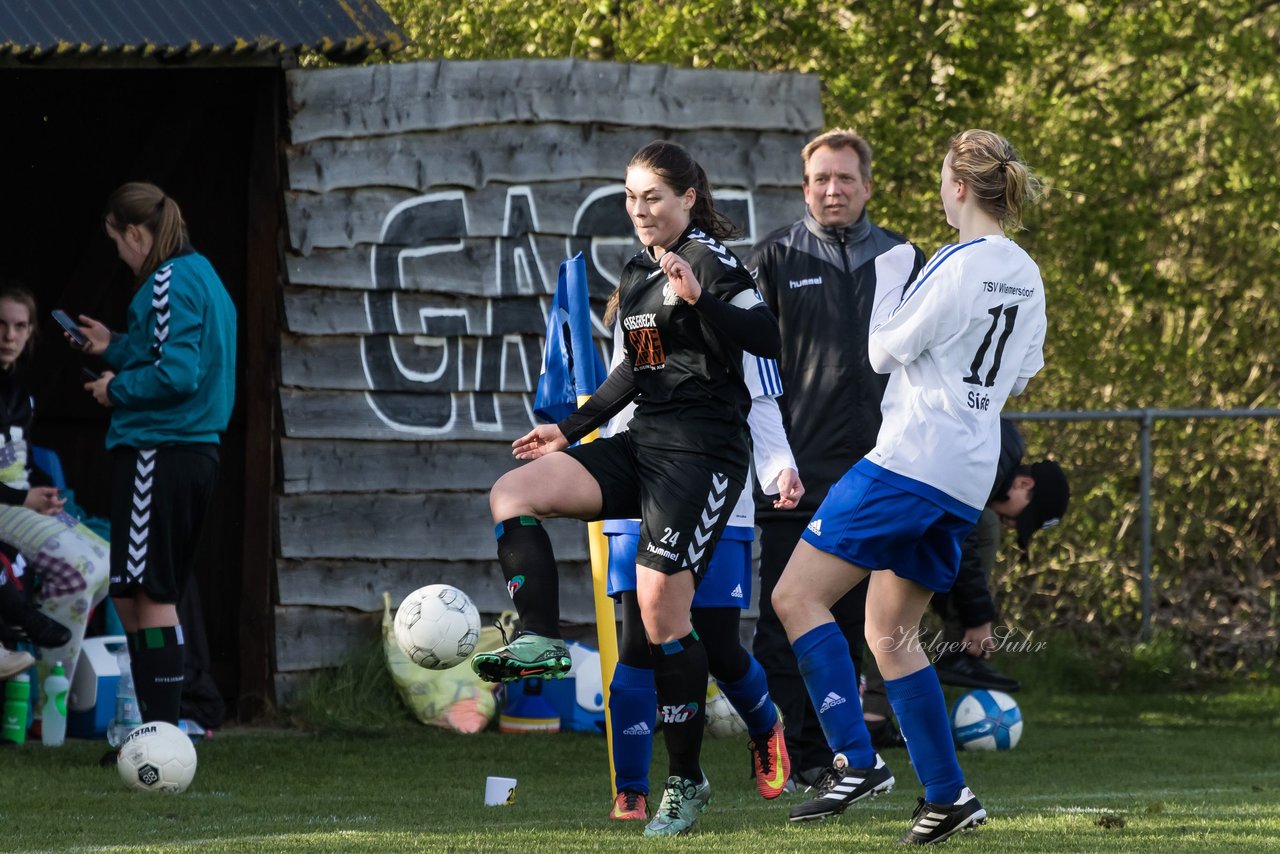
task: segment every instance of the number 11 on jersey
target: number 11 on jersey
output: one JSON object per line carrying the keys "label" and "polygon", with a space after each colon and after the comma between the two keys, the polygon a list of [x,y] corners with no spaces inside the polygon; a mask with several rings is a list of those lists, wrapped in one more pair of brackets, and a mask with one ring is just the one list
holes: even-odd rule
{"label": "number 11 on jersey", "polygon": [[[989,388],[993,386],[1000,367],[1006,343],[1014,329],[1018,308],[1017,304],[1005,309],[1004,304],[990,308],[987,313],[993,318],[981,344],[977,351],[970,367],[970,374],[964,377],[964,382]],[[991,366],[983,382],[979,373],[1002,317],[1005,323],[996,346]]]}

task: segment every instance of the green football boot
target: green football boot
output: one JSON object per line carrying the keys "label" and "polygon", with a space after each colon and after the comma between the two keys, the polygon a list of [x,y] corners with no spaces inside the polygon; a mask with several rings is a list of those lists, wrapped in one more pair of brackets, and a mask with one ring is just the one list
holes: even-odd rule
{"label": "green football boot", "polygon": [[528,677],[563,678],[571,669],[572,661],[567,648],[562,641],[530,633],[520,633],[506,646],[493,651],[477,653],[472,660],[472,669],[485,682],[509,682]]}
{"label": "green football boot", "polygon": [[685,835],[691,831],[699,814],[705,810],[710,800],[710,784],[705,778],[700,784],[677,776],[670,776],[667,781],[660,805],[654,817],[644,830],[644,835],[649,837]]}

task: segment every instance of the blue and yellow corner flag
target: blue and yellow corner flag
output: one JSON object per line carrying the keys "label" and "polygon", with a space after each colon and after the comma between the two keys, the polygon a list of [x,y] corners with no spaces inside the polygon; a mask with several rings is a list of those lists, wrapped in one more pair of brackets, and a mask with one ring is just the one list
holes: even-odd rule
{"label": "blue and yellow corner flag", "polygon": [[[607,376],[607,369],[591,336],[591,319],[585,260],[581,252],[560,265],[557,287],[548,316],[543,365],[534,399],[534,414],[541,419],[555,424],[576,411],[580,401],[593,394]],[[603,532],[603,522],[588,522],[588,541],[592,572],[594,608],[596,614],[604,708],[609,709],[610,685],[618,659],[615,606],[607,592],[608,549]],[[605,724],[611,798],[616,795],[612,724],[610,716],[606,713]],[[595,432],[583,438],[584,443],[591,441],[597,436]]]}
{"label": "blue and yellow corner flag", "polygon": [[591,395],[607,376],[607,370],[592,337],[589,297],[585,260],[581,252],[560,265],[557,286],[548,315],[543,364],[534,399],[534,413],[539,419],[551,423],[559,422],[577,410],[579,397]]}

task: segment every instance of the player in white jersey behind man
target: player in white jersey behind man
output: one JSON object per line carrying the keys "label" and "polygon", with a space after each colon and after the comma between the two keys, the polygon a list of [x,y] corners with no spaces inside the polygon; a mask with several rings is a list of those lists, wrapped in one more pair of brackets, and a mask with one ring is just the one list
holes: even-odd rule
{"label": "player in white jersey behind man", "polygon": [[[792,771],[779,712],[770,694],[762,666],[741,644],[739,626],[741,610],[750,604],[755,507],[751,488],[743,488],[690,607],[692,624],[707,651],[709,672],[747,727],[754,777],[759,795],[770,800],[782,794]],[[638,604],[636,559],[640,540],[640,520],[605,520],[604,530],[610,542],[607,593],[621,604],[622,618],[618,660],[611,683],[608,713],[612,722],[612,744],[616,794],[609,818],[617,820],[647,820],[647,800],[657,704],[654,666]],[[762,489],[779,509],[793,509],[805,493],[787,437],[776,399],[783,391],[775,360],[743,353],[743,379],[753,398],[748,418],[752,441],[753,468]],[[633,402],[600,430],[602,438],[626,430],[635,411]],[[615,325],[614,370],[624,357],[624,349],[620,325]]]}
{"label": "player in white jersey behind man", "polygon": [[957,574],[961,543],[978,519],[992,485],[1000,449],[999,415],[1008,397],[1021,392],[1042,367],[1046,324],[1044,288],[1037,265],[1004,232],[1020,226],[1023,206],[1038,194],[1038,182],[1006,139],[986,130],[968,130],[951,139],[941,170],[941,197],[948,224],[959,231],[959,241],[939,249],[912,284],[878,292],[868,345],[873,369],[891,374],[882,404],[883,421],[875,447],[838,482],[815,514],[773,593],[772,601],[793,646],[807,688],[835,758],[808,801],[790,810],[792,822],[834,816],[859,799],[889,791],[896,780],[872,746],[858,700],[858,684],[845,640],[833,621],[830,606],[856,585],[867,579],[866,633],[924,793],[903,843],[939,843],[958,831],[984,822],[987,814],[965,782],[957,760],[940,683],[919,641],[919,622],[933,594],[949,590]]}

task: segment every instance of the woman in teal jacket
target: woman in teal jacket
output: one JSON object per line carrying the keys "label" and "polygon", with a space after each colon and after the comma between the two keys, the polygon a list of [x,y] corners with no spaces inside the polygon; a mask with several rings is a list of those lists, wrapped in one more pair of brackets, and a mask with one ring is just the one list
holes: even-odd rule
{"label": "woman in teal jacket", "polygon": [[110,592],[129,640],[132,668],[144,721],[178,722],[183,676],[183,640],[176,607],[192,567],[196,542],[210,499],[217,470],[220,437],[228,423],[234,399],[236,319],[234,305],[209,261],[192,249],[178,204],[155,185],[129,182],[114,192],[107,203],[104,228],[139,285],[128,308],[126,332],[119,333],[86,316],[79,317],[87,353],[101,356],[112,368],[85,386],[98,403],[113,410],[106,444],[112,455],[111,565]]}

